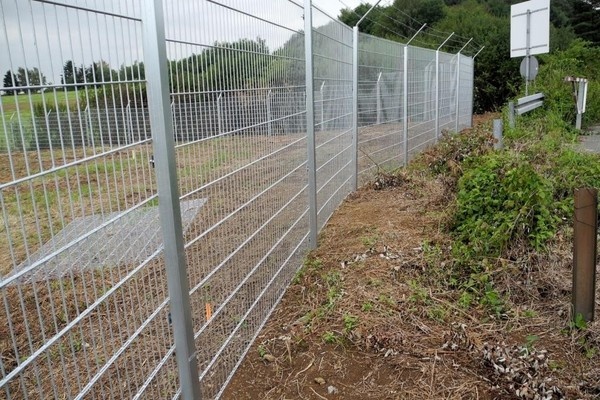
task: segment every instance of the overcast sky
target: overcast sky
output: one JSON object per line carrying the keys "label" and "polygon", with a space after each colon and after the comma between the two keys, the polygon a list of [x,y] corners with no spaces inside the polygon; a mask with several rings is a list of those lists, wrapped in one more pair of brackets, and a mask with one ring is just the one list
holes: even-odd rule
{"label": "overcast sky", "polygon": [[[78,8],[45,3],[41,1],[0,0],[0,72],[3,76],[8,69],[16,71],[18,67],[39,67],[51,82],[58,83],[64,62],[71,59],[78,65],[89,65],[94,61],[105,60],[115,69],[143,59],[142,46],[142,26],[140,22],[119,17],[123,15],[141,19],[143,12],[140,0],[58,0]],[[271,51],[282,45],[296,31],[303,29],[302,9],[295,4],[303,4],[304,0],[169,0],[165,14],[166,36],[188,44],[169,45],[169,58],[180,58],[202,51],[204,45],[211,45],[216,41],[232,41],[242,38],[264,38]],[[315,5],[336,18],[344,6],[339,0],[312,0]],[[313,14],[314,25],[319,26],[330,22],[329,18],[316,10]],[[354,7],[360,4],[361,0],[342,0],[347,6]],[[90,9],[103,11],[107,14],[90,13]]]}

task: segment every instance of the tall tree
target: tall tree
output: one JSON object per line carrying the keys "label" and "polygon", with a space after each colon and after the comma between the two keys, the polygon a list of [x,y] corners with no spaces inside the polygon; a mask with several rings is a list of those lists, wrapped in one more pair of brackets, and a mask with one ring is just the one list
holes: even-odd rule
{"label": "tall tree", "polygon": [[[63,73],[61,79],[62,84],[66,84],[71,85],[75,83],[84,83],[84,69],[82,65],[78,67],[74,64],[72,60],[65,61],[63,68]],[[75,87],[70,87],[71,91]]]}
{"label": "tall tree", "polygon": [[583,39],[592,43],[596,46],[600,46],[600,1],[584,0],[577,0],[573,2],[573,15],[571,19],[571,23],[576,34]]}
{"label": "tall tree", "polygon": [[10,95],[14,94],[17,90],[18,89],[13,89],[19,86],[18,80],[16,75],[11,72],[13,71],[8,70],[4,76],[3,81],[3,85],[5,94]]}
{"label": "tall tree", "polygon": [[113,80],[113,76],[116,77],[117,75],[116,71],[112,71],[108,63],[102,60],[98,62],[94,62],[89,66],[85,70],[85,77],[87,82],[109,82]]}
{"label": "tall tree", "polygon": [[17,75],[19,86],[39,86],[47,84],[47,79],[43,73],[36,67],[30,69],[26,69],[20,66],[17,71]]}

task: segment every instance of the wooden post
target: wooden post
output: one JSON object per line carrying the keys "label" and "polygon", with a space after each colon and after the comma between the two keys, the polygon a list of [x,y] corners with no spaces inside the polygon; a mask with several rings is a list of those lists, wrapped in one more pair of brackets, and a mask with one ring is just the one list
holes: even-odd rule
{"label": "wooden post", "polygon": [[572,292],[573,318],[574,322],[580,314],[585,321],[593,321],[594,317],[596,270],[598,217],[597,208],[597,190],[592,188],[581,188],[575,190],[574,199],[575,204],[574,221],[574,243],[573,266],[573,288]]}

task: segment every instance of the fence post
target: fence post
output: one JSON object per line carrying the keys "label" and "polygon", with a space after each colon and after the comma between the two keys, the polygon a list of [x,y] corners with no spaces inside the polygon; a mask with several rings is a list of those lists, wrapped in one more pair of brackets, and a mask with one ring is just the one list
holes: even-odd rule
{"label": "fence post", "polygon": [[495,140],[494,147],[495,150],[499,150],[503,149],[503,120],[501,119],[494,119],[493,122],[493,136]]}
{"label": "fence post", "polygon": [[93,124],[91,114],[91,110],[89,109],[89,105],[86,105],[86,109],[85,107],[84,113],[86,116],[88,132],[88,143],[89,147],[94,145],[93,130]]}
{"label": "fence post", "polygon": [[459,131],[459,122],[460,118],[459,114],[460,110],[459,106],[460,102],[460,84],[461,80],[460,73],[460,66],[461,62],[460,61],[461,53],[472,40],[472,38],[470,38],[461,49],[457,52],[457,64],[456,97],[456,115],[455,130],[457,134]]}
{"label": "fence post", "polygon": [[314,115],[313,49],[312,22],[312,0],[304,0],[304,7],[305,54],[306,106],[307,138],[307,153],[309,212],[310,229],[309,236],[309,245],[310,249],[316,248],[318,227],[317,218],[317,206],[316,167],[316,145],[314,124],[315,120]]}
{"label": "fence post", "polygon": [[222,124],[222,111],[221,106],[222,92],[220,92],[218,97],[217,100],[217,111],[218,133],[221,134],[223,133]]}
{"label": "fence post", "polygon": [[572,288],[573,321],[577,322],[578,315],[582,316],[585,321],[594,321],[596,271],[598,215],[597,210],[597,190],[592,188],[581,188],[574,191],[574,206],[575,210],[574,225],[573,279]]}
{"label": "fence post", "polygon": [[377,106],[376,115],[376,122],[377,124],[381,124],[382,119],[381,88],[381,82],[382,72],[380,72],[378,76],[377,82],[376,85],[376,108]]}
{"label": "fence post", "polygon": [[323,81],[320,87],[320,92],[321,100],[320,98],[321,107],[320,105],[321,122],[320,126],[321,126],[320,130],[323,131],[324,129],[325,120],[324,109],[324,93],[325,81]]}
{"label": "fence post", "polygon": [[148,89],[148,97],[154,152],[156,159],[156,174],[159,197],[159,209],[160,221],[164,243],[164,257],[166,268],[170,307],[176,350],[176,357],[182,394],[182,398],[186,400],[201,399],[197,358],[195,347],[189,296],[189,284],[187,275],[177,177],[172,118],[169,100],[169,92],[165,35],[163,13],[163,5],[161,0],[145,1],[143,20],[143,47]]}
{"label": "fence post", "polygon": [[351,171],[352,175],[352,189],[353,191],[357,190],[358,184],[358,80],[359,64],[358,66],[359,58],[359,31],[358,25],[353,27],[353,101],[352,107],[353,119],[353,124],[352,163],[352,167]]}
{"label": "fence post", "polygon": [[408,165],[408,44],[403,47],[403,137],[404,148],[403,150],[404,156],[403,162],[405,166]]}
{"label": "fence post", "polygon": [[513,101],[510,101],[508,104],[508,117],[509,127],[511,128],[515,128],[515,106]]}
{"label": "fence post", "polygon": [[267,95],[266,102],[267,121],[268,135],[268,136],[272,136],[272,125],[271,104],[271,96],[272,90],[269,90]]}
{"label": "fence post", "polygon": [[440,50],[444,45],[454,34],[453,31],[436,50],[436,73],[435,77],[436,81],[435,106],[435,137],[437,142],[440,133],[439,112],[440,81],[439,72],[440,67],[439,56]]}
{"label": "fence post", "polygon": [[459,131],[459,114],[460,108],[459,110],[460,94],[460,50],[457,54],[457,67],[456,90],[455,113],[455,132],[458,133]]}

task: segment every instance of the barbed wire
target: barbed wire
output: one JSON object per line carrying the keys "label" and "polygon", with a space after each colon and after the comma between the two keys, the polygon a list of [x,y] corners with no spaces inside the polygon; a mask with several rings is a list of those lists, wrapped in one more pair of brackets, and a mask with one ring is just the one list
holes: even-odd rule
{"label": "barbed wire", "polygon": [[[473,39],[469,42],[470,38],[454,33],[443,31],[428,25],[419,33],[434,39],[438,45],[442,43],[452,34],[448,42],[455,47],[461,47],[467,43],[466,50],[475,53],[483,46]],[[418,29],[408,24],[393,17],[387,13],[383,15],[394,23],[404,27],[410,32],[412,37],[425,24],[394,5],[393,1],[388,1],[378,7],[382,8],[391,8],[398,12],[409,20],[418,25]],[[364,19],[375,25],[407,41],[410,39],[404,34],[371,18],[367,15]],[[357,13],[354,8],[350,7],[342,0],[338,0],[345,8],[355,14],[359,19],[364,16]],[[434,43],[428,43],[414,37],[413,41],[426,47],[436,46]]]}

